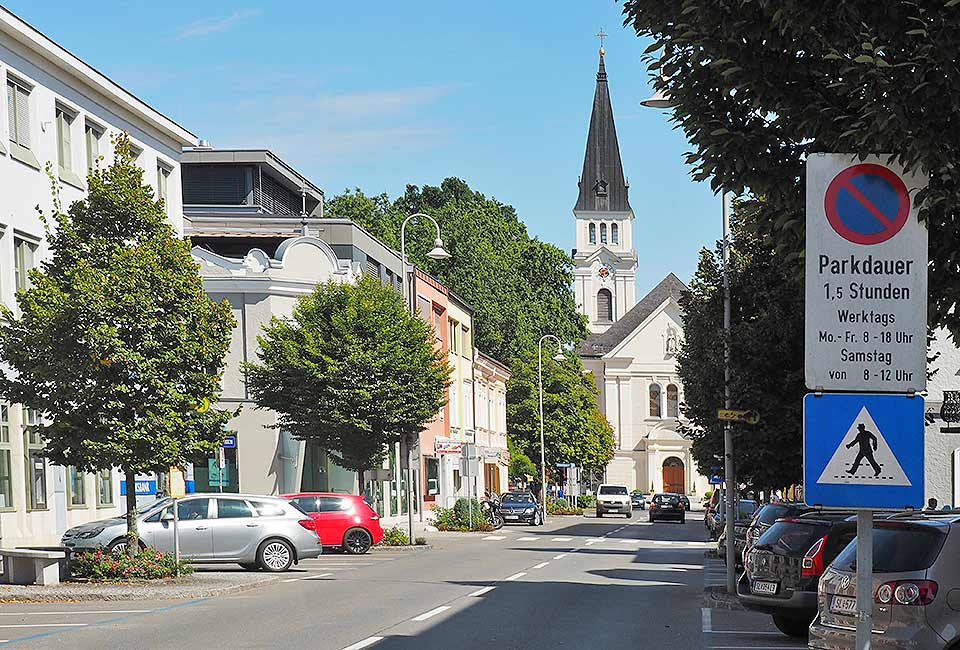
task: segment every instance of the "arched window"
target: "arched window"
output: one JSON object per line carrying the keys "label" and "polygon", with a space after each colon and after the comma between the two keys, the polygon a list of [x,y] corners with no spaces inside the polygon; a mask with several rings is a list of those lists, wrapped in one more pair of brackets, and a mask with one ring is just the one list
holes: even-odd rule
{"label": "arched window", "polygon": [[654,383],[649,385],[649,417],[658,418],[662,417],[661,402],[661,388],[659,384]]}
{"label": "arched window", "polygon": [[613,244],[619,244],[619,231],[618,224],[611,224],[611,236]]}
{"label": "arched window", "polygon": [[666,393],[667,417],[670,418],[679,418],[679,406],[678,387],[672,383],[667,386]]}
{"label": "arched window", "polygon": [[597,315],[598,321],[605,322],[613,322],[613,303],[612,294],[609,289],[603,288],[598,291],[597,298]]}
{"label": "arched window", "polygon": [[588,227],[589,237],[589,244],[596,244],[597,239],[596,230],[596,223],[590,223]]}
{"label": "arched window", "polygon": [[600,239],[602,244],[606,244],[608,240],[607,237],[607,224],[601,222],[600,227]]}

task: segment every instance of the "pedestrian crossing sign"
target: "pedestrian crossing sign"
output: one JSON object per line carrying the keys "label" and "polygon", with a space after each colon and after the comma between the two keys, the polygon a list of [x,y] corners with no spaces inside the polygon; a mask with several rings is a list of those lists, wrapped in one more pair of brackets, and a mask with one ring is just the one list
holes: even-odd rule
{"label": "pedestrian crossing sign", "polygon": [[891,394],[808,394],[804,401],[804,491],[806,504],[831,508],[897,509],[922,506],[924,498],[924,410],[923,397]]}

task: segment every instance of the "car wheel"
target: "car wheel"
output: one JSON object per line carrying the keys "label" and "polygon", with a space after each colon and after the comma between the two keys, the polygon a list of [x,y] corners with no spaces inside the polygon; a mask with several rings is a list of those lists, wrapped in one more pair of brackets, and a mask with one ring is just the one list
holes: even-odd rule
{"label": "car wheel", "polygon": [[294,561],[294,551],[292,547],[288,542],[278,539],[272,539],[264,542],[260,547],[257,554],[258,563],[264,570],[272,572],[283,572],[289,570]]}
{"label": "car wheel", "polygon": [[364,528],[351,528],[344,534],[343,541],[343,548],[349,554],[363,554],[367,553],[372,545],[372,539],[369,533]]}
{"label": "car wheel", "polygon": [[239,563],[239,566],[245,570],[250,571],[256,571],[260,569],[260,565],[256,563]]}
{"label": "car wheel", "polygon": [[803,618],[781,615],[783,614],[773,614],[772,617],[775,626],[784,634],[791,637],[804,639],[808,637],[810,620]]}
{"label": "car wheel", "polygon": [[[121,537],[110,543],[107,547],[108,551],[115,554],[122,554],[126,553],[127,545],[127,541],[125,537]],[[144,551],[146,547],[142,541],[143,540],[138,540],[138,546],[140,551]]]}

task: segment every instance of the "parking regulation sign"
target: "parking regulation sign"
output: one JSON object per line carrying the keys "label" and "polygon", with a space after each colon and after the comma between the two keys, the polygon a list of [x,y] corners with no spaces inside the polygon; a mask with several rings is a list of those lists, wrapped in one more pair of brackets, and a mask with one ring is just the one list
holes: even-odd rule
{"label": "parking regulation sign", "polygon": [[830,394],[808,394],[804,401],[804,499],[807,505],[840,508],[900,509],[910,507],[921,508],[924,497],[924,402],[922,396],[834,393]]}
{"label": "parking regulation sign", "polygon": [[913,197],[926,183],[924,176],[905,174],[901,166],[886,161],[889,156],[876,156],[861,160],[848,154],[812,154],[807,160],[806,208],[805,375],[809,389],[909,393],[926,387],[927,279],[927,228],[918,221]]}

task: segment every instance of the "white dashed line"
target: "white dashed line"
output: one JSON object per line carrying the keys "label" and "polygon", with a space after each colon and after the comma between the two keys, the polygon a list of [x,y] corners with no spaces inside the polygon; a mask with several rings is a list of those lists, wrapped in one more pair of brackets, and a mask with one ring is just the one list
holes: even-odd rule
{"label": "white dashed line", "polygon": [[503,540],[507,538],[504,536],[491,535],[483,538],[483,540]]}
{"label": "white dashed line", "polygon": [[573,537],[556,537],[551,539],[551,541],[558,542],[572,541]]}
{"label": "white dashed line", "polygon": [[712,613],[711,609],[706,607],[701,609],[702,615],[702,630],[704,633],[708,633],[712,632]]}
{"label": "white dashed line", "polygon": [[377,636],[372,636],[344,648],[341,650],[360,650],[368,647],[382,640],[385,637]]}
{"label": "white dashed line", "polygon": [[487,586],[476,591],[468,595],[468,597],[476,597],[481,596],[495,589],[495,586]]}
{"label": "white dashed line", "polygon": [[626,544],[635,544],[639,543],[639,540],[633,539],[621,539],[620,542]]}
{"label": "white dashed line", "polygon": [[542,562],[532,567],[534,569],[541,569],[545,567],[550,563],[548,562]]}
{"label": "white dashed line", "polygon": [[504,579],[504,581],[513,581],[526,575],[526,572],[519,572],[517,573],[512,575]]}
{"label": "white dashed line", "polygon": [[302,580],[311,580],[323,578],[328,577],[333,575],[333,573],[322,573],[324,574],[320,574],[312,576],[302,578]]}
{"label": "white dashed line", "polygon": [[26,616],[49,615],[61,615],[65,614],[74,615],[87,615],[110,614],[143,613],[151,612],[153,610],[101,610],[79,611],[72,611],[67,610],[63,611],[52,611],[30,612],[0,612],[0,616]]}
{"label": "white dashed line", "polygon": [[600,542],[605,541],[604,538],[589,538],[585,541],[588,542]]}
{"label": "white dashed line", "polygon": [[411,619],[413,621],[421,622],[426,620],[447,610],[450,609],[450,606],[440,606],[422,614]]}
{"label": "white dashed line", "polygon": [[783,636],[781,632],[765,631],[741,630],[704,630],[705,633],[716,634],[727,634],[749,636],[758,635]]}
{"label": "white dashed line", "polygon": [[567,554],[565,553],[555,555],[553,559],[556,560],[563,559]]}
{"label": "white dashed line", "polygon": [[0,628],[27,628],[50,627],[80,627],[87,626],[90,624],[84,623],[51,623],[47,624],[14,624],[0,625]]}
{"label": "white dashed line", "polygon": [[537,541],[538,537],[521,537],[516,541]]}

